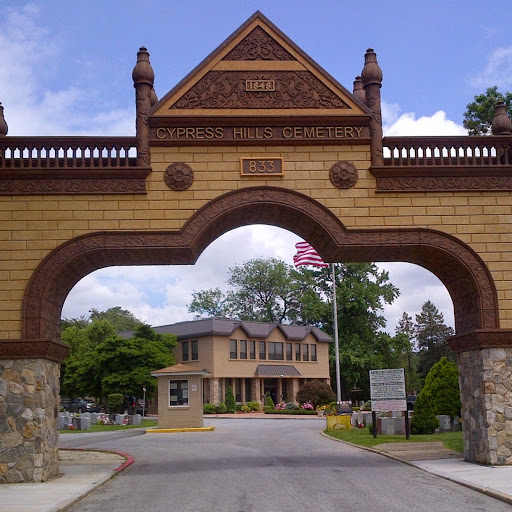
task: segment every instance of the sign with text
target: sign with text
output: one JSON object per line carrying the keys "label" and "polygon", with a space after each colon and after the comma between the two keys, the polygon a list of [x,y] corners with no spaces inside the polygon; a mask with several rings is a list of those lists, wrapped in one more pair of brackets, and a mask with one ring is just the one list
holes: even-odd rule
{"label": "sign with text", "polygon": [[404,368],[396,369],[370,370],[370,389],[371,395],[372,411],[378,412],[399,411],[403,411],[407,410],[405,385],[405,381]]}
{"label": "sign with text", "polygon": [[274,126],[270,125],[260,126],[222,126],[213,124],[204,126],[183,126],[151,127],[150,132],[151,139],[153,144],[178,143],[192,144],[259,143],[323,143],[356,144],[368,143],[370,135],[369,126],[349,125],[296,125]]}
{"label": "sign with text", "polygon": [[283,176],[283,159],[280,157],[260,158],[241,158],[241,175],[244,176]]}

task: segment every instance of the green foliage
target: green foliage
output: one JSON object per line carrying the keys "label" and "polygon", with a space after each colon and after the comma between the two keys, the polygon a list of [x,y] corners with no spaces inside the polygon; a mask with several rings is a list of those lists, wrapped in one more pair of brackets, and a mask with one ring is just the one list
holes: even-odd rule
{"label": "green foliage", "polygon": [[235,398],[233,392],[232,386],[228,386],[227,390],[226,391],[225,402],[227,410],[227,413],[234,413],[236,410],[236,405]]}
{"label": "green foliage", "polygon": [[512,93],[506,92],[503,94],[499,92],[497,86],[489,87],[483,94],[476,95],[473,102],[467,104],[463,122],[464,127],[468,130],[469,135],[490,135],[492,122],[495,114],[495,109],[497,101],[504,101],[508,115],[511,116],[512,112]]}
{"label": "green foliage", "polygon": [[242,405],[241,410],[242,412],[246,412],[246,413],[251,411],[251,409],[246,405]]}
{"label": "green foliage", "polygon": [[297,402],[301,403],[310,402],[314,408],[327,404],[336,399],[336,395],[328,384],[325,383],[318,380],[314,380],[307,382],[299,389],[295,398]]}
{"label": "green foliage", "polygon": [[117,393],[112,393],[108,395],[108,400],[107,400],[109,412],[113,414],[121,412],[121,410],[123,403],[124,399],[123,394]]}
{"label": "green foliage", "polygon": [[[456,364],[443,357],[431,369],[425,381],[425,385],[420,394],[425,396],[432,408],[434,415],[450,415],[452,421],[455,416],[460,416],[461,409],[459,383],[459,373]],[[416,404],[415,406],[415,414],[416,412]]]}
{"label": "green foliage", "polygon": [[219,288],[193,292],[193,299],[189,306],[189,311],[212,316],[233,316],[240,319],[267,322],[289,322],[303,324],[308,324],[316,320],[322,307],[322,300],[312,277],[314,273],[296,269],[277,258],[260,258],[247,261],[228,270],[229,277],[228,284],[232,289],[224,295]]}
{"label": "green foliage", "polygon": [[263,408],[264,413],[271,413],[276,410],[275,409],[269,405],[265,405]]}
{"label": "green foliage", "polygon": [[418,396],[416,401],[411,423],[411,431],[413,435],[424,434],[433,434],[439,426],[439,422],[435,415],[430,401],[425,394],[421,392]]}
{"label": "green foliage", "polygon": [[265,407],[264,410],[265,414],[269,414],[290,415],[317,415],[317,411],[308,410],[304,410],[300,409],[296,410],[281,409],[281,410],[274,409],[270,409]]}
{"label": "green foliage", "polygon": [[444,356],[451,361],[455,361],[455,355],[448,345],[447,339],[455,334],[452,328],[445,325],[443,315],[430,300],[423,304],[421,313],[416,315],[415,336],[419,350],[418,370],[421,376],[425,378],[434,364]]}
{"label": "green foliage", "polygon": [[75,327],[79,329],[83,329],[92,323],[96,321],[104,320],[114,327],[115,332],[126,330],[134,330],[144,323],[138,319],[129,311],[117,306],[103,311],[99,311],[94,308],[90,310],[88,315],[83,315],[78,318],[66,319],[62,319],[61,324],[61,328]]}
{"label": "green foliage", "polygon": [[267,395],[265,399],[265,402],[264,409],[266,408],[275,409],[275,405],[270,395]]}
{"label": "green foliage", "polygon": [[258,412],[260,408],[259,403],[256,401],[250,401],[246,404],[250,409],[251,411]]}
{"label": "green foliage", "polygon": [[300,407],[296,404],[292,402],[286,403],[285,410],[300,410]]}
{"label": "green foliage", "polygon": [[206,414],[214,414],[216,411],[215,405],[214,404],[206,403],[203,406],[203,413]]}
{"label": "green foliage", "polygon": [[217,404],[215,404],[215,409],[216,413],[221,414],[223,414],[227,412],[227,408],[225,403],[221,402]]}
{"label": "green foliage", "polygon": [[[124,338],[116,335],[116,327],[107,319],[102,319],[97,310],[92,310],[95,318],[84,328],[70,326],[62,331],[62,340],[71,346],[70,354],[64,362],[61,372],[61,393],[67,396],[86,396],[103,397],[112,393],[120,393],[126,395],[141,396],[142,388],[146,387],[148,398],[156,396],[156,380],[149,374],[155,370],[169,366],[175,362],[171,351],[177,344],[175,336],[157,334],[150,326],[140,323],[131,338]],[[121,310],[123,318],[130,319],[130,315]],[[120,308],[112,308],[108,311],[116,310],[119,314]]]}

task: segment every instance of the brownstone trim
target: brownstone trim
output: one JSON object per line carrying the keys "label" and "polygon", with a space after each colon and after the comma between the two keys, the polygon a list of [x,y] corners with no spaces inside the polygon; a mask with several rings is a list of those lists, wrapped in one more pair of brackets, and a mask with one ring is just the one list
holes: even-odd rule
{"label": "brownstone trim", "polygon": [[227,193],[211,201],[197,211],[180,231],[117,231],[94,232],[72,239],[53,250],[35,270],[24,294],[22,314],[22,338],[60,340],[60,315],[65,298],[74,285],[84,276],[97,269],[115,265],[172,264],[193,264],[205,248],[218,237],[234,228],[254,224],[269,224],[287,229],[302,237],[314,246],[326,261],[340,262],[403,261],[421,265],[436,274],[447,288],[454,303],[457,333],[464,333],[479,329],[499,329],[497,294],[493,280],[483,261],[470,247],[451,235],[427,229],[349,230],[325,207],[309,197],[294,191],[274,187],[256,186]]}
{"label": "brownstone trim", "polygon": [[471,332],[455,336],[449,339],[448,342],[453,351],[457,353],[474,350],[479,350],[491,348],[508,348],[512,347],[512,330],[490,329],[478,329]]}
{"label": "brownstone trim", "polygon": [[397,168],[388,166],[380,167],[371,166],[371,171],[377,180],[377,192],[415,192],[444,191],[489,191],[512,190],[512,166],[471,167],[443,166],[437,167],[426,167],[410,166]]}
{"label": "brownstone trim", "polygon": [[29,169],[17,170],[12,169],[0,170],[0,195],[30,195],[89,194],[146,194],[146,179],[151,172],[151,168],[139,168],[130,167],[117,169],[78,168],[66,169],[54,169],[50,168],[34,170]]}
{"label": "brownstone trim", "polygon": [[47,359],[53,361],[60,362],[64,360],[69,353],[70,349],[69,345],[56,340],[36,339],[0,339],[0,359]]}

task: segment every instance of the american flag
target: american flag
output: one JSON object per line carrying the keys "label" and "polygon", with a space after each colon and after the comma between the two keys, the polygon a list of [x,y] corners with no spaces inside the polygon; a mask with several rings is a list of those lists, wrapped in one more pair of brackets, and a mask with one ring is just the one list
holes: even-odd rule
{"label": "american flag", "polygon": [[297,251],[293,258],[294,263],[296,267],[302,265],[310,265],[318,267],[328,267],[328,264],[324,262],[320,256],[310,244],[306,242],[299,242],[295,244]]}

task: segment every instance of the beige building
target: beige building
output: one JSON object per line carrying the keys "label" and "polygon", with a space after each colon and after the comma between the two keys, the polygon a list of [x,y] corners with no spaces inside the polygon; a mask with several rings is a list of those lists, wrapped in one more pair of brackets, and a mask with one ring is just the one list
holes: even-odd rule
{"label": "beige building", "polygon": [[232,386],[236,402],[242,404],[252,401],[264,402],[264,397],[268,393],[276,404],[281,401],[293,401],[300,386],[310,379],[317,379],[330,382],[328,348],[333,339],[317,327],[234,320],[223,318],[208,318],[155,327],[158,333],[172,333],[178,337],[178,345],[174,352],[176,363],[206,369],[210,374],[203,381],[203,399],[205,403],[214,403],[224,402],[227,388]]}

